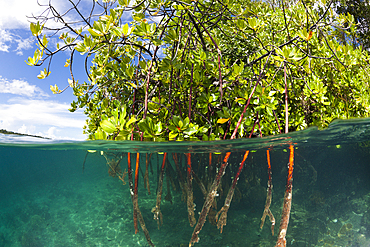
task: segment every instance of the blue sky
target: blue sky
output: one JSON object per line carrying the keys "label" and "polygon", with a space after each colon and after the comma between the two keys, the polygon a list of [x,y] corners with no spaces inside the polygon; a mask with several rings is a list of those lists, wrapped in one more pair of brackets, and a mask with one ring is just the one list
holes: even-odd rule
{"label": "blue sky", "polygon": [[[37,0],[0,0],[0,116],[0,129],[4,129],[21,133],[39,135],[57,139],[83,140],[87,138],[83,133],[83,127],[86,118],[81,109],[73,113],[69,113],[70,103],[74,98],[70,87],[64,93],[54,96],[50,90],[50,85],[57,84],[61,89],[68,85],[68,78],[70,78],[69,69],[62,66],[68,57],[67,53],[59,55],[53,59],[50,76],[43,80],[38,79],[37,76],[44,67],[30,67],[25,62],[29,56],[33,56],[34,51],[36,48],[36,42],[29,29],[29,24],[27,16],[40,14],[44,9],[38,6]],[[66,0],[52,1],[61,10],[65,9]],[[77,73],[78,79],[83,82],[86,78],[83,72]],[[84,71],[83,65],[80,67],[76,66],[73,71]]]}

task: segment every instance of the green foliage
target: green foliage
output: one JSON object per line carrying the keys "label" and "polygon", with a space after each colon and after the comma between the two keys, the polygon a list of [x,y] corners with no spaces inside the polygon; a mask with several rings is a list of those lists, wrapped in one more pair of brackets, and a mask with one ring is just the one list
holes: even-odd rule
{"label": "green foliage", "polygon": [[100,126],[98,126],[91,139],[100,139],[121,140],[130,140],[131,136],[133,133],[134,125],[137,121],[134,116],[128,117],[125,106],[122,107],[118,100],[112,103],[116,106],[115,109],[105,113],[102,117],[100,122]]}
{"label": "green foliage", "polygon": [[[68,81],[77,99],[71,103],[71,112],[83,107],[88,118],[84,130],[93,139],[128,140],[212,140],[230,138],[236,128],[240,137],[248,136],[251,131],[264,135],[280,134],[278,123],[282,129],[288,124],[290,132],[314,125],[324,128],[333,120],[337,118],[368,117],[370,108],[369,81],[369,54],[338,39],[337,30],[345,30],[350,36],[356,33],[355,21],[351,15],[333,15],[333,5],[319,1],[299,2],[282,6],[264,1],[255,2],[231,0],[225,2],[204,0],[179,2],[156,0],[131,3],[125,0],[119,0],[118,6],[105,4],[105,14],[96,19],[84,16],[83,21],[90,24],[84,29],[75,28],[69,23],[65,23],[73,32],[57,34],[65,45],[52,52],[47,47],[49,38],[42,36],[45,24],[31,23],[31,32],[38,38],[38,47],[33,57],[28,59],[27,64],[37,66],[66,48],[73,50],[65,66],[72,67],[74,53],[79,53],[91,59],[91,63],[86,63],[89,80],[81,83],[73,79]],[[285,122],[285,81],[287,82],[289,123]],[[39,76],[45,78],[51,72],[45,69]],[[249,105],[238,126],[237,124],[247,103]],[[52,93],[61,93],[56,85],[51,87]],[[132,18],[130,22],[124,21],[129,12]],[[150,20],[157,17],[158,23]]]}
{"label": "green foliage", "polygon": [[336,9],[337,13],[340,14],[345,15],[347,19],[351,22],[356,22],[357,25],[356,32],[349,32],[345,29],[336,31],[339,40],[344,43],[348,43],[357,46],[361,46],[367,50],[370,48],[370,32],[369,28],[370,22],[370,6],[369,1],[357,0],[339,0],[335,1],[338,5]]}

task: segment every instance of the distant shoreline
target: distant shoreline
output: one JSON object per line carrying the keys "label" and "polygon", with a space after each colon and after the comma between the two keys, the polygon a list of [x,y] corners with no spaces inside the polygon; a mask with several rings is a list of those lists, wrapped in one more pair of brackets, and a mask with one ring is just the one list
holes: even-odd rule
{"label": "distant shoreline", "polygon": [[45,137],[34,135],[25,134],[17,133],[12,131],[8,131],[4,129],[0,129],[0,133],[3,134],[17,135],[22,136],[26,136],[39,138],[44,139],[52,139],[50,138]]}

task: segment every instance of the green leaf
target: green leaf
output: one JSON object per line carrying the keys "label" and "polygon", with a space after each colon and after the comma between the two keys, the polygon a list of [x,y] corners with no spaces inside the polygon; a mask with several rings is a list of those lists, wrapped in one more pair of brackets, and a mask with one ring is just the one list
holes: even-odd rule
{"label": "green leaf", "polygon": [[124,36],[128,36],[130,34],[131,30],[132,29],[128,26],[127,22],[126,24],[122,26],[122,31],[124,35]]}
{"label": "green leaf", "polygon": [[132,80],[134,72],[134,67],[130,66],[126,69],[126,73]]}
{"label": "green leaf", "polygon": [[178,123],[178,124],[177,128],[178,126],[181,130],[184,125],[183,121],[180,120]]}
{"label": "green leaf", "polygon": [[103,34],[104,32],[104,30],[103,25],[101,21],[94,21],[93,25],[93,29],[91,30],[95,30],[93,31]]}
{"label": "green leaf", "polygon": [[208,128],[204,126],[200,126],[202,127],[199,127],[198,132],[204,134],[208,131]]}
{"label": "green leaf", "polygon": [[30,56],[26,62],[29,66],[35,66],[39,60],[42,56],[42,52],[38,49],[36,49],[34,53],[34,55],[32,59]]}
{"label": "green leaf", "polygon": [[242,19],[238,19],[236,23],[237,27],[238,27],[242,30],[245,30],[247,26],[244,20]]}
{"label": "green leaf", "polygon": [[173,5],[173,8],[177,10],[185,10],[185,7],[183,5],[179,4],[180,5]]}
{"label": "green leaf", "polygon": [[121,28],[115,27],[112,29],[113,34],[118,37],[121,37],[123,35],[122,30]]}
{"label": "green leaf", "polygon": [[156,46],[158,46],[162,45],[163,41],[159,39],[154,38],[156,39],[152,39],[153,44]]}
{"label": "green leaf", "polygon": [[173,119],[172,120],[175,126],[179,126],[179,123],[182,119],[181,118],[177,116],[173,116]]}
{"label": "green leaf", "polygon": [[154,136],[156,131],[155,130],[155,125],[153,124],[153,120],[149,117],[145,118],[147,119],[142,119],[138,124],[140,130],[144,132],[145,136],[149,137],[153,137]]}
{"label": "green leaf", "polygon": [[128,135],[131,133],[124,130],[122,130],[115,138],[115,140],[120,141],[125,140],[129,140],[130,136]]}
{"label": "green leaf", "polygon": [[101,32],[97,30],[90,28],[89,27],[88,31],[92,36],[97,37],[105,35]]}
{"label": "green leaf", "polygon": [[298,36],[304,40],[308,41],[312,38],[313,34],[314,33],[310,30],[308,33],[307,31],[304,27],[303,29],[299,30],[297,34],[298,34]]}
{"label": "green leaf", "polygon": [[266,107],[266,112],[269,114],[267,115],[274,116],[272,110],[272,108],[268,107]]}
{"label": "green leaf", "polygon": [[110,134],[114,133],[116,131],[116,127],[115,126],[111,121],[107,120],[103,120],[100,124],[100,125],[104,131]]}
{"label": "green leaf", "polygon": [[160,135],[162,131],[162,123],[159,121],[155,126],[156,133],[154,134],[159,135]]}
{"label": "green leaf", "polygon": [[238,98],[236,99],[235,100],[235,101],[243,105],[246,103],[246,99],[242,98]]}
{"label": "green leaf", "polygon": [[36,65],[35,64],[34,59],[30,57],[29,56],[27,61],[25,61],[27,65],[32,66]]}
{"label": "green leaf", "polygon": [[49,76],[51,72],[49,70],[49,73],[46,69],[46,67],[44,70],[40,72],[40,74],[36,77],[39,79],[44,79],[48,76]]}
{"label": "green leaf", "polygon": [[43,28],[43,24],[41,27],[39,21],[36,23],[30,23],[30,29],[32,33],[33,36],[39,36],[41,33]]}
{"label": "green leaf", "polygon": [[80,41],[82,42],[77,43],[77,46],[76,44],[75,50],[76,50],[81,53],[85,53],[86,49],[86,47],[84,43],[85,42]]}
{"label": "green leaf", "polygon": [[125,7],[129,6],[130,0],[118,0],[118,2],[121,6]]}
{"label": "green leaf", "polygon": [[195,126],[191,127],[190,127],[185,130],[184,133],[185,134],[190,136],[196,133],[198,130]]}
{"label": "green leaf", "polygon": [[257,30],[258,25],[257,18],[253,17],[252,18],[248,18],[248,24],[251,29],[256,30]]}
{"label": "green leaf", "polygon": [[177,127],[173,125],[169,125],[168,127],[170,131],[171,130],[173,132],[178,132],[178,131]]}
{"label": "green leaf", "polygon": [[44,35],[42,41],[42,45],[45,47],[47,47],[48,42],[49,42],[47,38],[46,39],[46,35]]}
{"label": "green leaf", "polygon": [[187,116],[184,120],[183,129],[184,127],[184,129],[188,127],[190,121],[188,117]]}
{"label": "green leaf", "polygon": [[133,123],[137,121],[137,119],[133,116],[132,115],[130,119],[126,124],[126,128],[130,128],[128,127]]}
{"label": "green leaf", "polygon": [[58,86],[55,84],[54,86],[50,85],[50,90],[54,93],[52,94],[57,94],[61,92],[61,90],[59,90]]}
{"label": "green leaf", "polygon": [[126,106],[122,106],[124,107],[121,107],[120,116],[120,121],[122,122],[126,117],[127,113]]}
{"label": "green leaf", "polygon": [[100,126],[97,131],[96,131],[94,135],[96,141],[97,140],[106,140],[107,138],[106,133],[100,129]]}
{"label": "green leaf", "polygon": [[145,15],[142,13],[135,13],[137,14],[133,14],[132,17],[135,21],[140,21],[145,18]]}
{"label": "green leaf", "polygon": [[147,65],[145,61],[141,60],[139,62],[140,69],[141,67],[144,71],[146,69]]}
{"label": "green leaf", "polygon": [[177,133],[171,132],[169,134],[169,140],[172,140],[177,137],[179,133],[175,132]]}
{"label": "green leaf", "polygon": [[207,53],[205,52],[201,49],[200,49],[199,53],[199,57],[202,61],[206,61],[207,57]]}

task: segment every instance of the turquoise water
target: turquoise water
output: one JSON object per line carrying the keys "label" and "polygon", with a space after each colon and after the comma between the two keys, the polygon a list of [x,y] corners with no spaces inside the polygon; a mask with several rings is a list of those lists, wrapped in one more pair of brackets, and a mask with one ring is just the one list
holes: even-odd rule
{"label": "turquoise water", "polygon": [[[192,169],[201,182],[191,180],[195,206],[195,219],[198,219],[204,200],[199,183],[209,188],[226,152],[232,152],[216,198],[217,209],[210,209],[213,214],[221,209],[245,151],[251,151],[244,165],[227,216],[227,222],[221,234],[215,225],[214,217],[209,217],[199,235],[200,241],[193,246],[274,246],[277,239],[285,189],[289,156],[289,144],[294,144],[294,162],[292,208],[287,234],[287,246],[370,246],[370,165],[370,118],[361,120],[335,121],[328,129],[320,131],[314,128],[299,132],[273,137],[213,142],[174,142],[166,143],[114,142],[81,142],[51,141],[13,136],[0,135],[0,246],[68,246],[149,246],[139,223],[139,232],[135,234],[133,219],[133,207],[127,173],[124,179],[126,184],[116,176],[128,170],[127,153],[131,152],[131,165],[135,171],[136,153],[140,153],[138,188],[138,203],[151,239],[156,246],[188,246],[194,229],[189,223],[186,199],[181,188],[181,178],[186,179],[186,153],[190,152]],[[273,237],[270,229],[271,223],[267,217],[264,227],[260,231],[260,223],[265,204],[268,175],[266,152],[270,148],[273,190],[270,208],[276,219],[276,224]],[[168,152],[167,157],[160,208],[163,216],[163,224],[159,228],[151,210],[155,207],[158,181],[164,152]],[[114,174],[107,163],[106,158],[122,159]],[[146,171],[146,155],[149,161],[148,166],[150,194],[144,184],[144,175]],[[180,174],[177,170],[173,156],[175,152],[178,156]],[[212,153],[212,162],[209,166],[209,153]]]}

